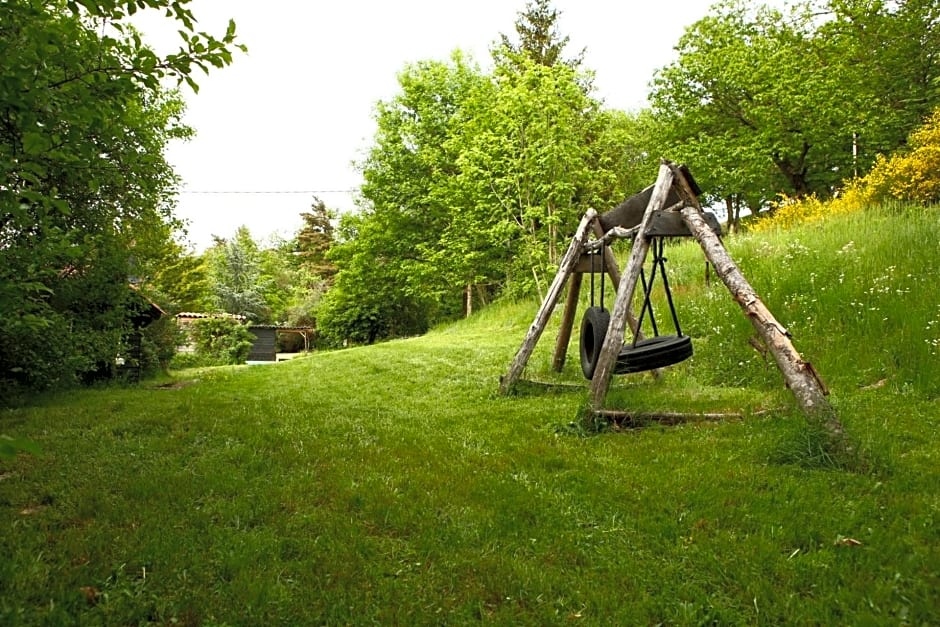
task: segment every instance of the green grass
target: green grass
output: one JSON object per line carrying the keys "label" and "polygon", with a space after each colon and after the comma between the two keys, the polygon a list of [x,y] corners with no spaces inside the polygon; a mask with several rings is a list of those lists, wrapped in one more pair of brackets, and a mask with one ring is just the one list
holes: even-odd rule
{"label": "green grass", "polygon": [[0,624],[468,624],[934,624],[940,622],[940,369],[937,352],[940,300],[930,281],[940,260],[937,213],[904,215],[873,212],[797,232],[728,241],[733,257],[832,388],[832,401],[857,445],[858,460],[830,460],[816,432],[797,414],[778,374],[746,341],[752,332],[721,285],[704,286],[702,256],[692,244],[675,245],[669,254],[684,329],[694,337],[697,355],[657,380],[645,375],[616,379],[608,403],[631,410],[736,413],[740,418],[585,433],[574,422],[586,399],[574,338],[563,374],[549,369],[556,326],[544,334],[517,396],[499,397],[496,388],[536,311],[537,303],[502,304],[418,338],[328,353],[272,365],[179,372],[175,386],[84,390],[50,397],[0,413],[0,433],[34,441],[43,449],[0,464]]}

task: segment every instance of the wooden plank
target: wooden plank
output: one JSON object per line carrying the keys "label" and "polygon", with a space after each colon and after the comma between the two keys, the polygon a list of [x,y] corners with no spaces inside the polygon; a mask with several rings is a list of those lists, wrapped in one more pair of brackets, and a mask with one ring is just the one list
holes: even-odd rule
{"label": "wooden plank", "polygon": [[[616,226],[624,228],[631,228],[640,224],[654,192],[655,184],[634,195],[629,197],[616,207],[600,215],[599,220],[600,225],[605,232]],[[666,201],[661,208],[673,205],[681,201],[680,195],[670,188]]]}
{"label": "wooden plank", "polygon": [[[618,354],[622,346],[628,316],[641,269],[649,249],[649,240],[645,237],[636,237],[629,259],[618,289],[614,307],[612,311],[610,326],[600,353],[591,386],[591,403],[593,411],[602,411]],[[644,232],[652,214],[665,206],[668,198],[673,192],[673,172],[667,163],[663,162],[644,214],[640,222],[640,232]]]}
{"label": "wooden plank", "polygon": [[590,208],[585,214],[578,227],[569,247],[561,261],[559,269],[538,312],[506,374],[500,379],[499,392],[504,395],[509,393],[521,375],[538,341],[542,334],[561,293],[565,283],[575,267],[587,238],[592,224],[597,218],[597,212]]}
{"label": "wooden plank", "polygon": [[[583,274],[600,273],[602,268],[606,266],[606,260],[603,262],[597,257],[591,254],[582,253],[579,258],[573,269],[573,273]],[[607,269],[609,275],[609,266]]]}

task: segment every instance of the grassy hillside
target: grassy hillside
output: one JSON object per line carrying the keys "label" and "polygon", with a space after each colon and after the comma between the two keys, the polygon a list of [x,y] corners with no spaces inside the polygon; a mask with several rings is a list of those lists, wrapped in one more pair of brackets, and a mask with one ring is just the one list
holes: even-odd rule
{"label": "grassy hillside", "polygon": [[79,391],[0,413],[0,433],[33,439],[43,450],[0,465],[0,624],[460,624],[480,621],[501,624],[759,624],[940,623],[940,361],[940,297],[931,279],[940,260],[940,215],[869,212],[793,232],[734,239],[727,244],[742,269],[830,386],[834,405],[858,445],[858,459],[833,463],[819,450],[774,369],[747,341],[752,332],[721,285],[704,286],[702,254],[686,242],[668,253],[684,330],[695,338],[696,356],[657,381],[645,375],[616,379],[609,402],[630,409],[741,413],[740,419],[586,433],[571,423],[586,399],[574,340],[562,375],[549,370],[553,328],[541,341],[518,396],[498,398],[496,387],[536,310],[536,302],[495,306],[468,320],[417,338],[323,354],[274,365],[183,372],[165,386]]}

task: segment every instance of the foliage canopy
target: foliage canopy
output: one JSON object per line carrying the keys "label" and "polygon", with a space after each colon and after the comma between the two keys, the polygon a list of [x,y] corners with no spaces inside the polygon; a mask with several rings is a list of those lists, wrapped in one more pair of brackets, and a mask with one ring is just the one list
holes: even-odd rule
{"label": "foliage canopy", "polygon": [[[0,185],[0,359],[1,384],[17,382],[39,387],[72,380],[112,362],[130,325],[125,309],[129,298],[128,284],[156,250],[168,244],[173,222],[171,199],[178,181],[162,153],[169,140],[188,137],[191,131],[181,124],[183,105],[179,95],[163,86],[167,78],[196,87],[192,72],[230,64],[236,39],[233,22],[221,39],[196,31],[188,0],[142,0],[138,2],[44,1],[14,0],[0,4]],[[162,10],[180,26],[183,43],[179,51],[161,58],[146,46],[125,19],[139,9]]]}

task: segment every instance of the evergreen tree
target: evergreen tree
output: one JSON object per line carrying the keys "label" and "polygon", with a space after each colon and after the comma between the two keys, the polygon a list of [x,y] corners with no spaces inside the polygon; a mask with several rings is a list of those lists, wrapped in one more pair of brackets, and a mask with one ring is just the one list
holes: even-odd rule
{"label": "evergreen tree", "polygon": [[562,55],[570,37],[560,35],[557,24],[562,13],[551,6],[550,0],[531,0],[527,3],[525,11],[519,13],[514,26],[520,43],[514,44],[507,35],[501,34],[501,48],[494,51],[494,56],[499,60],[505,58],[511,65],[518,66],[522,58],[526,58],[540,65],[550,67],[560,63],[577,70],[583,61],[584,49],[573,59],[564,59]]}
{"label": "evergreen tree", "polygon": [[247,227],[241,225],[232,240],[226,240],[217,237],[215,246],[207,252],[213,285],[215,304],[221,310],[234,315],[242,315],[254,321],[266,322],[270,312],[265,299],[266,279],[262,272],[260,252]]}
{"label": "evergreen tree", "polygon": [[324,279],[330,281],[337,271],[335,264],[328,259],[327,254],[334,242],[334,228],[332,222],[334,215],[320,198],[314,196],[310,211],[301,213],[304,223],[296,238],[296,247],[302,265],[307,271]]}

